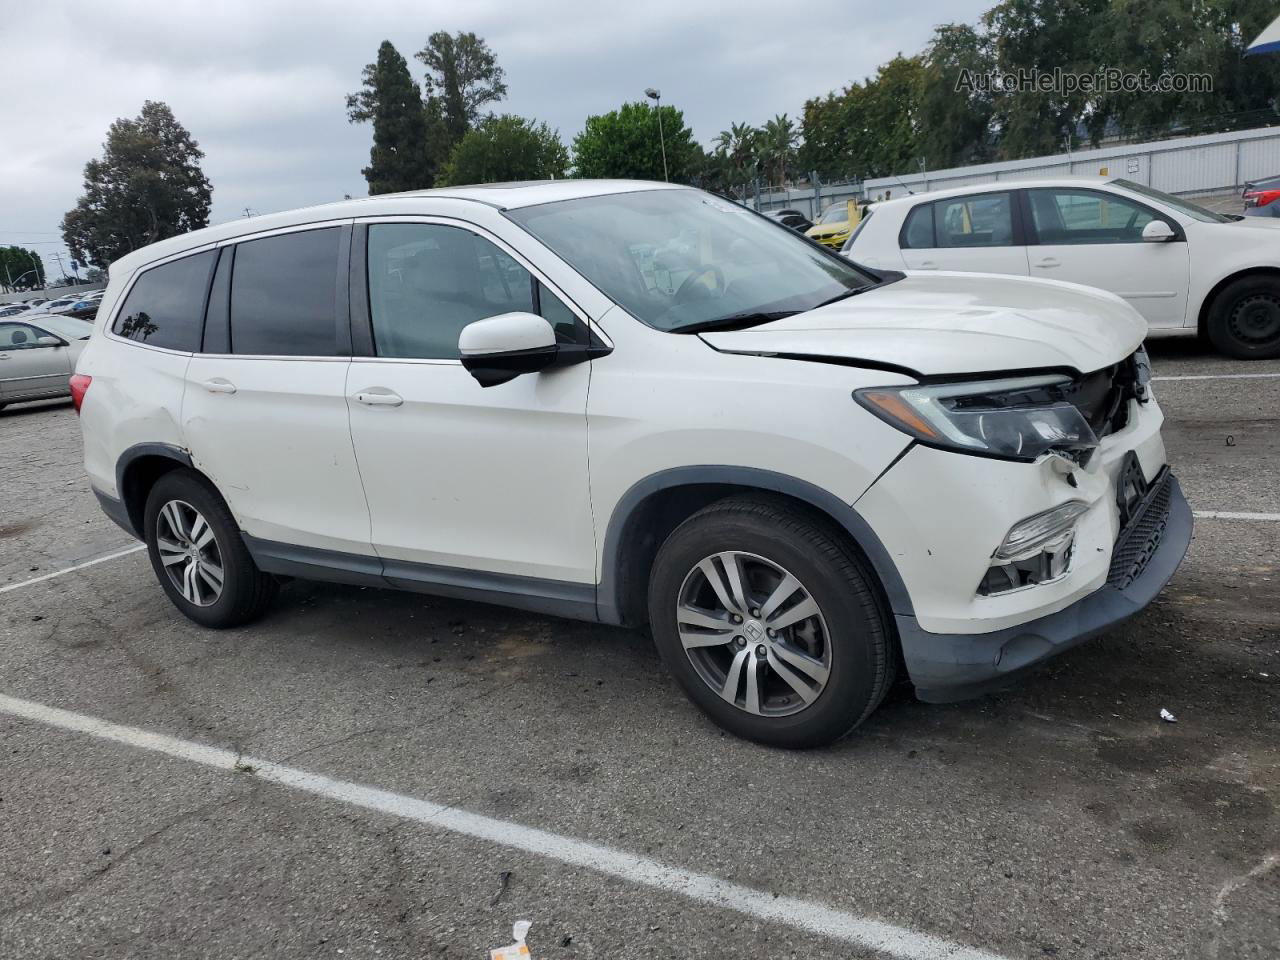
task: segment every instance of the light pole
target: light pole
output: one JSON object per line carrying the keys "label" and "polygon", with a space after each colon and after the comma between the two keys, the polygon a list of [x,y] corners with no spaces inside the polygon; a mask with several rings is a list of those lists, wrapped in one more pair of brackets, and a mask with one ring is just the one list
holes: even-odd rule
{"label": "light pole", "polygon": [[62,278],[67,278],[66,270],[62,263],[62,258],[60,253],[56,252],[50,255],[58,265],[58,268]]}
{"label": "light pole", "polygon": [[660,91],[655,88],[646,88],[645,93],[646,97],[654,100],[657,104],[658,117],[659,123],[660,143],[662,155],[664,176],[664,181],[669,182],[662,118],[660,98]]}
{"label": "light pole", "polygon": [[28,255],[35,268],[36,276],[36,281],[42,289],[46,285],[45,280],[45,273],[42,262],[38,260],[34,252],[28,249]]}

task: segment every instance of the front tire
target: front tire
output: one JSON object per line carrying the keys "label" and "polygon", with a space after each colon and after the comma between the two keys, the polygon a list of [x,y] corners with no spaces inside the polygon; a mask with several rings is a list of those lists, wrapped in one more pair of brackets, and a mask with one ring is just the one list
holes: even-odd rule
{"label": "front tire", "polygon": [[239,528],[225,502],[208,481],[193,471],[183,469],[164,474],[151,489],[144,510],[144,535],[154,572],[170,600],[186,617],[206,627],[223,628],[238,626],[257,618],[270,605],[278,590],[278,581],[257,569],[240,535]]}
{"label": "front tire", "polygon": [[1246,276],[1227,285],[1215,298],[1208,314],[1206,330],[1210,342],[1219,352],[1236,359],[1269,359],[1280,357],[1280,281],[1268,276]]}
{"label": "front tire", "polygon": [[876,709],[892,683],[896,662],[888,622],[869,573],[858,556],[818,518],[784,501],[762,498],[730,498],[708,506],[681,524],[660,548],[650,577],[649,610],[651,629],[662,659],[692,700],[718,725],[740,737],[775,746],[802,749],[829,744],[851,731]]}

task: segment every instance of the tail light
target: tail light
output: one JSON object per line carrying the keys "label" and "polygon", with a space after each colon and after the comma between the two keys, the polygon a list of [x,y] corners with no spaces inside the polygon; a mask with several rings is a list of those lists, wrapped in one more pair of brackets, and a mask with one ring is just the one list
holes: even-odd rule
{"label": "tail light", "polygon": [[88,375],[79,374],[75,374],[70,377],[70,388],[75,410],[79,415],[86,394],[92,382],[92,377]]}
{"label": "tail light", "polygon": [[1280,190],[1265,190],[1261,191],[1252,191],[1244,193],[1244,201],[1246,206],[1253,207],[1262,207],[1268,205],[1280,197]]}

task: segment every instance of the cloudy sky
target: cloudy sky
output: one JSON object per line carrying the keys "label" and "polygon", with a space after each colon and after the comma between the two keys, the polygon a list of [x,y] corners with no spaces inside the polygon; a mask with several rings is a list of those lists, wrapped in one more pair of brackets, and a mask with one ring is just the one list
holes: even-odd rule
{"label": "cloudy sky", "polygon": [[653,0],[616,4],[603,0],[343,0],[94,0],[87,2],[0,0],[0,78],[7,93],[0,109],[0,241],[66,255],[59,233],[60,218],[78,199],[85,160],[99,154],[108,125],[119,116],[136,116],[146,98],[166,101],[205,151],[204,170],[214,184],[212,222],[284,209],[366,194],[360,170],[367,162],[372,131],[346,121],[343,96],[358,89],[362,70],[385,38],[397,45],[419,80],[423,69],[412,57],[434,30],[473,30],[487,40],[507,74],[509,98],[496,109],[545,120],[569,143],[589,114],[605,112],[657,85],[705,145],[732,121],[762,122],[780,112],[798,116],[805,100],[862,78],[898,52],[918,52],[938,22],[974,21],[994,0],[924,0],[891,4],[878,0],[812,0],[798,5],[772,0]]}

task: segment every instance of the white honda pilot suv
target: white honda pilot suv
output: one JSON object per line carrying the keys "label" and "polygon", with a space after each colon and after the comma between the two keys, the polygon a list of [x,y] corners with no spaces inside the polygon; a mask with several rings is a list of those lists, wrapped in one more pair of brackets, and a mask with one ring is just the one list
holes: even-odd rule
{"label": "white honda pilot suv", "polygon": [[968,274],[921,276],[863,269],[751,211],[696,190],[651,183],[567,181],[448,189],[364,199],[216,226],[148,246],[118,261],[72,386],[82,417],[87,473],[106,513],[146,544],[160,585],[186,617],[211,628],[242,624],[261,614],[288,577],[424,591],[612,624],[648,625],[669,669],[702,711],[735,734],[780,746],[816,746],[845,734],[876,709],[901,666],[924,701],[969,697],[1141,610],[1173,575],[1191,536],[1191,514],[1165,463],[1161,413],[1149,390],[1142,318],[1116,296],[1073,284]]}

